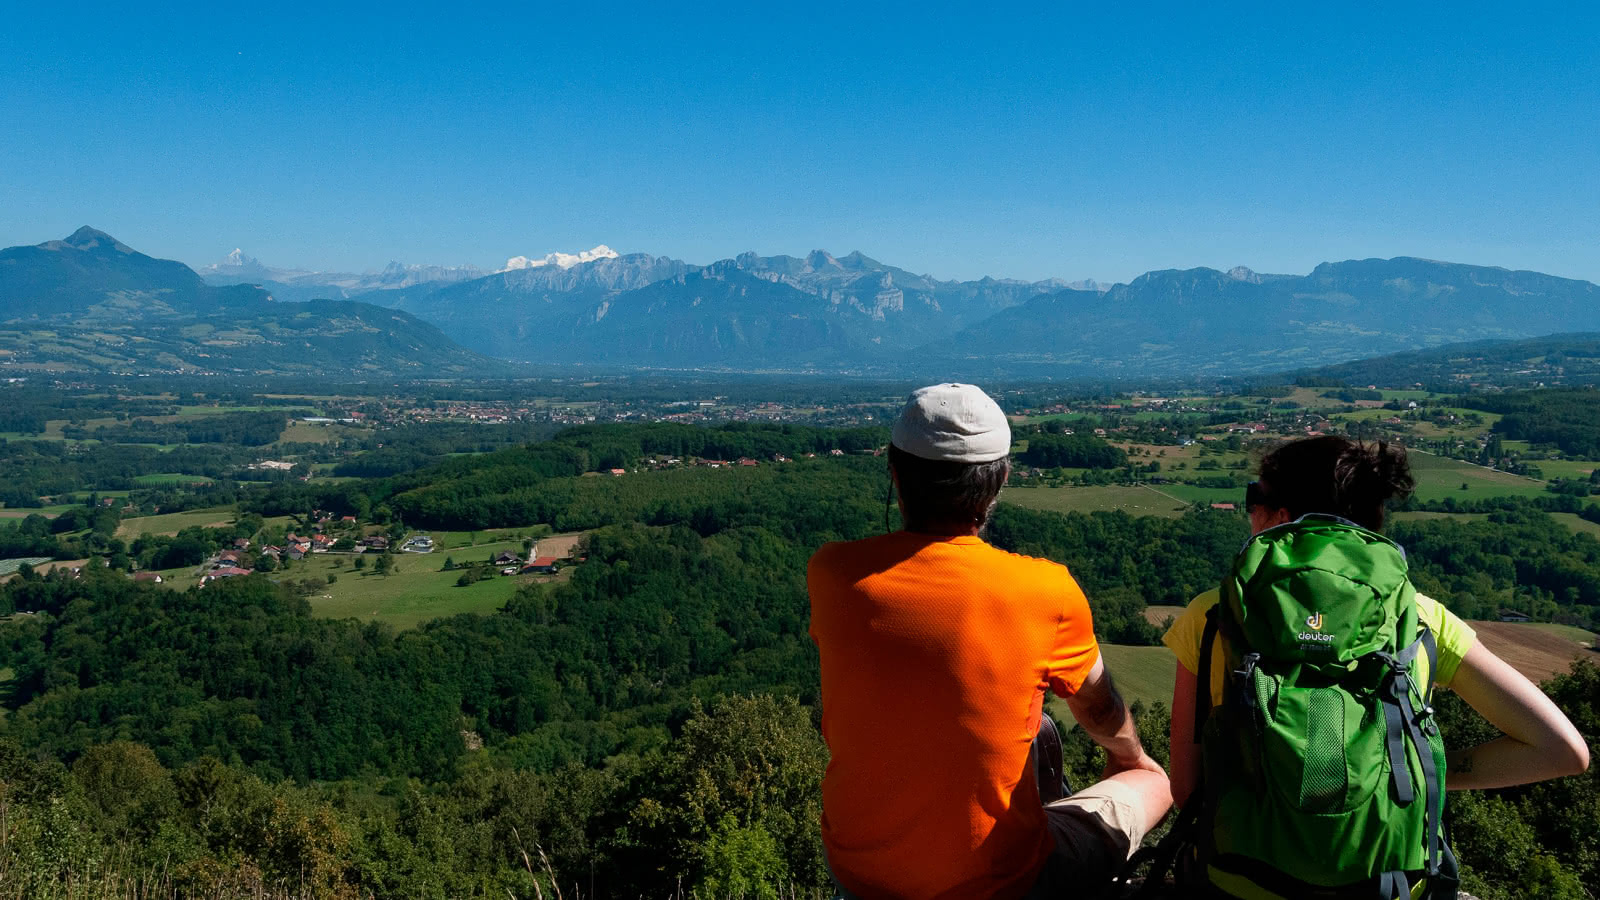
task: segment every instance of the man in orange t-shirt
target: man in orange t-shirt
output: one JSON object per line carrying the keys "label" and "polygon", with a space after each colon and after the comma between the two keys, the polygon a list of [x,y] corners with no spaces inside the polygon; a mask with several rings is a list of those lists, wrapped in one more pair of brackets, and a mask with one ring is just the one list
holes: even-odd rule
{"label": "man in orange t-shirt", "polygon": [[[826,544],[810,561],[811,634],[821,655],[823,732],[832,754],[823,783],[822,835],[830,870],[845,897],[961,898],[1089,895],[1104,885],[1171,806],[1167,776],[1141,747],[1133,722],[1102,664],[1085,596],[1063,565],[997,550],[979,537],[1009,473],[1010,425],[994,400],[972,385],[934,385],[914,392],[892,430],[890,465],[906,530],[860,541]],[[1104,780],[1064,800],[1042,805],[1030,755],[1047,687],[1066,699],[1077,721],[1109,754]]]}

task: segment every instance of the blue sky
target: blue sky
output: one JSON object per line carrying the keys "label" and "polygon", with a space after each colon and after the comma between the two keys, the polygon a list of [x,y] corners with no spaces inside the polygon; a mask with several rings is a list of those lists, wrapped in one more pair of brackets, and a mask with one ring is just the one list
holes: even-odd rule
{"label": "blue sky", "polygon": [[1305,272],[1322,260],[1410,254],[1600,280],[1600,18],[1591,6],[1323,4],[1321,12],[1288,11],[1299,4],[621,5],[484,7],[472,5],[166,5],[156,14],[129,4],[10,4],[0,44],[0,245],[36,243],[92,223],[143,251],[201,265],[238,246],[272,264],[359,271],[397,260],[494,266],[511,256],[607,245],[706,262],[750,249],[765,253],[855,250],[932,275],[1127,279],[1152,268],[1247,265],[1262,271]]}

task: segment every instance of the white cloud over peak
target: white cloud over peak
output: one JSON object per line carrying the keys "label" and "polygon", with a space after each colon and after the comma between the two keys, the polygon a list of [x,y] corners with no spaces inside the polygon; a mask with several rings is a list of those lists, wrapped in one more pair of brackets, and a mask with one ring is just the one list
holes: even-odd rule
{"label": "white cloud over peak", "polygon": [[563,269],[600,259],[616,258],[619,254],[604,244],[576,254],[553,252],[541,258],[531,258],[524,256],[516,256],[508,259],[502,271],[543,267],[553,265]]}

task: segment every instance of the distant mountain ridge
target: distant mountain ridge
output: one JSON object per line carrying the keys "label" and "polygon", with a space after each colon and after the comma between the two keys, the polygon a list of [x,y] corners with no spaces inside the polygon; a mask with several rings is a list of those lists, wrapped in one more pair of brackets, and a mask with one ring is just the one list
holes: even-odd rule
{"label": "distant mountain ridge", "polygon": [[63,316],[120,319],[132,314],[142,317],[190,315],[205,309],[247,307],[268,303],[268,294],[250,286],[212,287],[181,262],[153,258],[138,252],[105,233],[86,226],[64,239],[0,250],[0,319],[51,319]]}
{"label": "distant mountain ridge", "polygon": [[744,254],[704,266],[640,254],[504,273],[449,285],[425,285],[363,297],[434,322],[464,345],[498,356],[531,362],[697,369],[908,372],[1076,376],[1227,374],[1295,369],[1462,341],[1519,337],[1600,326],[1600,289],[1591,283],[1535,273],[1403,257],[1324,263],[1307,275],[1257,273],[1246,267],[1153,271],[1103,290],[1096,284],[1004,280],[943,281],[885,264],[857,251],[839,258],[819,249],[803,257]]}
{"label": "distant mountain ridge", "polygon": [[[928,377],[1126,377],[1242,374],[1301,370],[1392,353],[1470,341],[1518,339],[1559,332],[1600,330],[1600,288],[1589,282],[1530,272],[1404,257],[1323,263],[1306,275],[1258,273],[1246,267],[1152,271],[1117,285],[1000,279],[945,281],[881,262],[857,251],[839,257],[820,249],[801,256],[745,254],[703,265],[641,253],[619,254],[604,245],[579,253],[557,253],[497,273],[400,265],[338,285],[326,285],[329,275],[268,268],[239,250],[209,270],[210,284],[179,263],[149,258],[90,228],[63,240],[0,251],[0,320],[82,325],[213,316],[224,309],[235,319],[267,309],[271,317],[284,299],[338,291],[437,326],[435,346],[454,353],[453,341],[485,357],[548,365],[723,371],[849,373]],[[379,333],[387,327],[365,313],[355,317]]]}
{"label": "distant mountain ridge", "polygon": [[433,377],[509,373],[509,365],[460,348],[433,326],[401,312],[355,301],[275,302],[267,291],[252,285],[210,285],[183,263],[149,257],[94,229],[85,227],[63,240],[0,250],[0,367],[11,370],[114,372],[210,372],[232,374],[303,374],[347,377],[380,376]]}
{"label": "distant mountain ridge", "polygon": [[207,283],[218,286],[244,284],[261,286],[279,301],[304,301],[314,299],[347,299],[369,291],[398,289],[426,283],[450,283],[483,277],[487,273],[471,264],[457,267],[409,264],[391,261],[382,271],[362,274],[313,271],[272,267],[236,248],[221,261],[201,267],[197,272]]}
{"label": "distant mountain ridge", "polygon": [[1017,372],[1098,372],[1102,374],[1220,374],[1288,370],[1460,342],[1495,338],[1513,339],[1557,332],[1600,329],[1600,288],[1592,283],[1531,272],[1402,257],[1323,263],[1306,276],[1246,276],[1206,269],[1152,271],[1101,295],[1064,291],[1031,299],[920,351],[925,358],[953,366]]}
{"label": "distant mountain ridge", "polygon": [[704,266],[645,254],[626,254],[570,264],[511,270],[471,281],[360,295],[363,300],[405,310],[434,323],[468,347],[514,360],[557,364],[620,363],[669,368],[737,368],[845,371],[899,364],[899,356],[1036,295],[1061,289],[1063,281],[1029,282],[988,278],[967,282],[943,281],[884,264],[857,251],[840,258],[819,249],[803,257],[758,255],[752,251]]}

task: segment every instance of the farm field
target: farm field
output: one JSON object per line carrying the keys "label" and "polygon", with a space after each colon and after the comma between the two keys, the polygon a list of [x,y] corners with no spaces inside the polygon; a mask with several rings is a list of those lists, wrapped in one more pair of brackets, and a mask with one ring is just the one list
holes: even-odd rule
{"label": "farm field", "polygon": [[1408,457],[1417,484],[1415,496],[1420,501],[1443,500],[1452,497],[1460,500],[1504,496],[1544,496],[1546,492],[1542,481],[1498,471],[1468,463],[1413,450]]}
{"label": "farm field", "polygon": [[1551,513],[1552,517],[1561,522],[1576,533],[1586,533],[1600,539],[1600,524],[1584,519],[1575,513]]}
{"label": "farm field", "polygon": [[1391,514],[1390,519],[1397,521],[1445,521],[1464,522],[1487,519],[1489,514],[1483,513],[1459,513],[1416,511],[1399,511]]}
{"label": "farm field", "polygon": [[313,407],[266,406],[260,405],[181,405],[178,410],[177,417],[184,418],[203,416],[250,412],[263,412],[272,411],[281,412],[286,416],[303,416],[316,414]]}
{"label": "farm field", "polygon": [[[81,568],[90,562],[86,559],[60,560],[46,560],[33,564],[34,571],[41,575],[47,574],[59,568]],[[0,567],[0,583],[13,578],[20,565],[21,559],[5,561],[13,564],[8,567],[9,572]]]}
{"label": "farm field", "polygon": [[1600,466],[1600,462],[1589,460],[1546,459],[1542,460],[1525,460],[1529,465],[1537,467],[1546,479],[1563,478],[1588,478],[1595,469]]}
{"label": "farm field", "polygon": [[[1464,523],[1472,521],[1483,520],[1489,517],[1487,513],[1459,513],[1416,511],[1400,511],[1391,514],[1391,519],[1397,521],[1451,521]],[[1587,533],[1600,539],[1600,523],[1591,522],[1574,513],[1550,513],[1551,517],[1564,525],[1575,533]]]}
{"label": "farm field", "polygon": [[1151,624],[1159,628],[1165,625],[1168,619],[1174,619],[1183,613],[1185,607],[1174,605],[1170,606],[1155,605],[1147,606],[1144,612],[1145,619]]}
{"label": "farm field", "polygon": [[1177,665],[1175,656],[1164,646],[1134,646],[1102,644],[1102,651],[1106,665],[1113,674],[1119,689],[1130,703],[1140,699],[1147,704],[1158,702],[1170,706]]}
{"label": "farm field", "polygon": [[1525,623],[1524,627],[1542,631],[1582,643],[1591,644],[1597,638],[1595,634],[1579,627],[1554,623]]}
{"label": "farm field", "polygon": [[1242,509],[1245,487],[1213,488],[1184,484],[1163,484],[1152,488],[1173,497],[1186,504],[1199,503],[1233,503]]}
{"label": "farm field", "polygon": [[[66,440],[62,429],[70,424],[70,420],[60,419],[46,421],[45,430],[41,435],[34,436],[49,440]],[[83,420],[83,424],[89,431],[102,426],[113,426],[120,423],[115,417],[102,417]]]}
{"label": "farm field", "polygon": [[14,557],[16,558],[0,559],[0,578],[14,574],[25,564],[36,567],[40,565],[51,561],[51,557]]}
{"label": "farm field", "polygon": [[523,540],[534,536],[536,530],[533,525],[519,528],[506,528],[465,531],[438,530],[419,532],[432,538],[436,548],[433,555],[452,550],[499,542],[513,542],[519,551]]}
{"label": "farm field", "polygon": [[47,518],[54,518],[60,513],[72,507],[66,506],[56,507],[22,508],[0,508],[0,519],[22,519],[34,514],[40,514]]}
{"label": "farm field", "polygon": [[[352,569],[354,555],[345,556],[340,567],[333,566],[338,554],[313,554],[283,574],[285,578],[323,580],[331,573],[338,578],[334,584],[323,586],[309,598],[314,615],[326,618],[354,618],[366,621],[382,621],[401,629],[413,627],[425,621],[463,613],[482,614],[497,611],[514,595],[518,587],[536,580],[534,576],[494,576],[465,587],[457,586],[461,571],[439,571],[444,559],[440,554],[399,554],[392,557],[399,571],[390,575],[371,574],[376,555],[367,557],[365,572]],[[457,562],[479,562],[505,550],[521,554],[521,541],[487,544],[472,548],[470,554],[457,553]],[[552,580],[548,575],[539,579]]]}
{"label": "farm field", "polygon": [[355,436],[360,436],[370,433],[370,429],[340,424],[317,424],[296,420],[289,422],[279,438],[278,444],[291,443],[329,443]]}
{"label": "farm field", "polygon": [[[1156,461],[1161,463],[1162,474],[1173,475],[1173,465],[1181,462],[1187,464],[1187,468],[1179,471],[1189,475],[1220,474],[1230,471],[1225,467],[1242,462],[1248,463],[1253,459],[1250,452],[1242,450],[1226,450],[1216,446],[1216,442],[1196,442],[1187,446],[1172,446],[1112,441],[1113,445],[1129,452],[1131,457],[1140,462]],[[1194,471],[1198,462],[1207,459],[1213,460],[1223,467],[1221,471]]]}
{"label": "farm field", "polygon": [[1444,412],[1455,415],[1458,420],[1452,423],[1439,423],[1428,419],[1406,420],[1411,424],[1414,435],[1424,438],[1439,438],[1449,436],[1465,439],[1473,439],[1489,430],[1501,416],[1497,414],[1457,407],[1429,408],[1428,413]]}
{"label": "farm field", "polygon": [[140,475],[134,478],[134,483],[142,487],[174,485],[212,484],[215,480],[207,476],[176,473],[161,473]]}
{"label": "farm field", "polygon": [[220,527],[231,523],[236,519],[233,507],[215,507],[206,509],[126,519],[119,526],[116,533],[117,537],[127,540],[146,534],[174,534],[184,528],[197,526]]}
{"label": "farm field", "polygon": [[[1138,646],[1111,644],[1101,644],[1101,651],[1107,667],[1112,673],[1118,690],[1129,703],[1140,701],[1147,705],[1158,703],[1170,706],[1177,665],[1175,657],[1166,646]],[[1052,713],[1065,724],[1072,726],[1074,719],[1065,701],[1049,693],[1047,703]],[[1145,741],[1165,740],[1165,736],[1144,735]]]}
{"label": "farm field", "polygon": [[554,556],[558,558],[565,558],[575,555],[578,551],[579,545],[585,534],[580,532],[555,535],[538,539],[535,550],[537,556]]}
{"label": "farm field", "polygon": [[[383,576],[372,573],[377,554],[317,553],[268,575],[271,579],[311,580],[319,586],[308,599],[314,616],[326,618],[353,618],[365,621],[381,621],[404,630],[430,620],[463,613],[482,614],[498,611],[520,586],[538,581],[556,581],[570,576],[494,576],[466,587],[459,587],[460,569],[441,571],[446,554],[438,552],[427,554],[395,553],[391,558],[398,571]],[[488,542],[471,547],[458,547],[452,555],[458,564],[479,564],[501,552],[522,553],[521,540]],[[203,572],[199,566],[159,571],[164,579],[163,587],[182,591],[198,585]],[[365,569],[354,569],[355,559],[363,559]],[[330,574],[337,579],[331,585],[325,582]]]}
{"label": "farm field", "polygon": [[1172,497],[1145,486],[1121,485],[1049,488],[1045,487],[1008,488],[1002,494],[1001,501],[1024,507],[1063,513],[1121,510],[1135,516],[1152,515],[1173,518],[1180,516],[1186,508],[1186,501]]}
{"label": "farm field", "polygon": [[1485,646],[1524,675],[1537,682],[1568,671],[1576,658],[1587,658],[1600,663],[1600,653],[1575,638],[1579,634],[1586,635],[1591,643],[1594,636],[1579,629],[1554,630],[1548,625],[1474,621],[1471,625]]}

